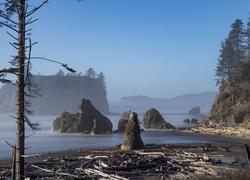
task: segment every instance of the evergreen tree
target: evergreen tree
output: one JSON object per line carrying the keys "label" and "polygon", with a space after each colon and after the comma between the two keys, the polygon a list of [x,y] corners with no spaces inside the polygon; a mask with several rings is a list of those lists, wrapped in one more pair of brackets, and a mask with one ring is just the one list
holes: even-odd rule
{"label": "evergreen tree", "polygon": [[95,73],[94,68],[90,67],[92,68],[88,68],[90,69],[86,70],[86,72],[85,76],[91,78],[95,78],[96,76],[96,71]]}
{"label": "evergreen tree", "polygon": [[64,76],[66,74],[61,70],[60,70],[54,75],[59,76]]}
{"label": "evergreen tree", "polygon": [[245,59],[246,47],[246,33],[244,29],[243,23],[241,20],[237,19],[231,26],[232,30],[230,31],[228,36],[225,40],[221,45],[219,60],[216,71],[216,76],[218,77],[217,81],[217,85],[222,85],[226,84],[230,85],[232,94],[232,103],[234,104],[237,97],[239,93],[239,85],[241,81],[241,75],[243,66],[242,65]]}
{"label": "evergreen tree", "polygon": [[96,79],[102,86],[106,91],[106,83],[104,74],[101,72],[99,73],[101,74],[98,74]]}

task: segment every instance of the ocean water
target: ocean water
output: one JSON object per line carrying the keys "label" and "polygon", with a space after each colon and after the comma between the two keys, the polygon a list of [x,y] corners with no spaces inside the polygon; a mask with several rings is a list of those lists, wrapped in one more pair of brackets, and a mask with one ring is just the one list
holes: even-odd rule
{"label": "ocean water", "polygon": [[[26,137],[25,146],[29,148],[25,150],[26,154],[39,153],[44,153],[51,152],[62,151],[70,149],[76,149],[80,148],[85,149],[107,147],[114,147],[115,145],[123,143],[124,139],[124,134],[113,134],[97,135],[74,133],[52,133],[52,125],[57,116],[31,116],[30,119],[34,122],[39,122],[40,124],[41,130],[33,132],[27,127],[26,133],[27,139]],[[12,148],[8,144],[14,145],[16,137],[16,125],[15,120],[8,115],[0,115],[0,159],[7,159],[11,157]],[[204,141],[199,139],[191,139],[187,137],[179,136],[167,136],[165,131],[172,131],[170,130],[155,130],[151,129],[143,131],[141,135],[142,139],[145,144],[150,143],[175,143]],[[173,125],[178,128],[188,126],[182,122],[185,118],[196,118],[201,121],[202,117],[200,116],[192,116],[187,114],[183,112],[178,113],[164,112],[162,109],[162,112],[164,119]],[[106,116],[111,120],[113,124],[113,130],[116,130],[119,118],[121,117],[121,113],[128,109],[114,107],[110,109],[113,112],[117,112],[118,114]],[[143,115],[145,109],[137,109],[138,117],[142,123]]]}

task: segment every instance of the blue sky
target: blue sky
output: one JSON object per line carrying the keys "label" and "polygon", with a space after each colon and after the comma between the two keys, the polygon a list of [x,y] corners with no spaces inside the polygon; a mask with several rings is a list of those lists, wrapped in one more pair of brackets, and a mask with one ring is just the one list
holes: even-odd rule
{"label": "blue sky", "polygon": [[[39,43],[33,47],[32,55],[45,57],[66,63],[79,72],[85,73],[88,68],[93,67],[98,74],[101,70],[106,77],[107,87],[107,96],[109,101],[118,101],[122,96],[143,95],[158,98],[169,98],[184,94],[199,93],[205,91],[218,91],[214,77],[221,41],[229,34],[230,26],[237,18],[246,23],[248,19],[250,10],[250,0],[244,0],[87,0],[80,2],[73,0],[51,0],[33,16],[40,19],[32,26],[32,40]],[[11,39],[6,34],[6,29],[0,28],[1,46],[0,53],[0,67],[8,67],[8,61],[15,52],[8,43]],[[34,60],[32,72],[35,74],[52,75],[57,73],[61,67],[44,61]],[[31,3],[38,0],[30,0]]]}

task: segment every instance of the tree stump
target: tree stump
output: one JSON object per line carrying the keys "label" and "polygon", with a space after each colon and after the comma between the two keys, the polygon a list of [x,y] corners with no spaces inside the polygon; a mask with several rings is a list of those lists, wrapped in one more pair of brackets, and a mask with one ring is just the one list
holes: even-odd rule
{"label": "tree stump", "polygon": [[127,122],[125,131],[124,136],[125,139],[123,144],[121,146],[121,150],[125,150],[140,149],[144,148],[144,144],[142,140],[140,135],[141,133],[140,127],[139,125],[137,113],[133,112],[131,112],[128,122]]}

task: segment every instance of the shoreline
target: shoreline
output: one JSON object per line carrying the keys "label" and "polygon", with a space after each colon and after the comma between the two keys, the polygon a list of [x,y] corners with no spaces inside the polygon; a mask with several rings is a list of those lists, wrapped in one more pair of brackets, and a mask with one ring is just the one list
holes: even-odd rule
{"label": "shoreline", "polygon": [[[172,136],[184,138],[188,141],[185,142],[171,143],[165,143],[163,144],[176,145],[203,145],[207,143],[209,143],[213,146],[229,146],[227,147],[233,146],[244,149],[244,144],[249,144],[250,146],[250,138],[247,138],[250,134],[246,136],[231,136],[224,134],[220,133],[214,133],[210,131],[197,132],[197,128],[191,128],[182,128],[171,131],[166,131],[163,133],[166,137],[170,137]],[[106,147],[97,147],[93,146],[85,148],[81,147],[72,148],[63,150],[48,151],[38,152],[34,154],[39,155],[42,157],[47,157],[52,156],[54,157],[63,155],[67,156],[77,152],[80,149],[84,150],[89,151],[96,149],[115,149],[115,147],[114,146]],[[0,159],[0,164],[4,164],[2,163],[5,162],[11,161],[11,158],[3,158],[5,159]],[[26,154],[26,156],[29,156],[33,154],[31,154]],[[36,158],[38,157],[30,157],[32,158],[28,158],[26,159]],[[212,128],[207,128],[209,130],[214,129]],[[197,142],[193,142],[194,139]],[[216,132],[219,130],[217,128]],[[204,130],[205,128],[201,128]],[[229,128],[232,129],[234,128]]]}
{"label": "shoreline", "polygon": [[[218,134],[209,134],[194,132],[196,133],[190,132],[190,127],[188,132],[187,129],[182,129],[171,131],[167,131],[163,133],[166,137],[176,136],[184,138],[188,141],[179,143],[149,144],[145,144],[145,148],[136,150],[122,151],[118,147],[96,148],[78,148],[61,151],[51,152],[42,152],[33,157],[26,157],[25,159],[28,176],[35,172],[36,175],[44,175],[43,171],[49,172],[60,179],[64,179],[67,176],[78,177],[78,174],[69,173],[73,169],[66,169],[62,173],[60,167],[61,165],[72,164],[77,167],[75,171],[80,171],[80,173],[85,173],[84,177],[90,177],[108,176],[109,178],[113,176],[120,177],[125,179],[130,177],[137,176],[138,170],[132,169],[132,167],[137,167],[137,165],[129,166],[129,172],[126,166],[117,168],[112,170],[113,166],[111,166],[107,169],[109,173],[106,173],[105,168],[109,164],[105,164],[101,169],[95,169],[101,166],[97,164],[95,166],[85,167],[85,164],[90,163],[100,163],[100,160],[105,163],[109,163],[109,159],[113,160],[119,157],[120,161],[124,161],[124,157],[128,157],[134,159],[134,157],[153,160],[157,159],[160,161],[151,165],[161,169],[156,171],[146,164],[141,164],[138,168],[142,167],[143,169],[148,168],[155,173],[149,173],[149,176],[156,175],[157,179],[161,179],[158,177],[168,177],[175,178],[182,177],[190,178],[197,177],[197,173],[203,175],[206,177],[220,176],[224,173],[235,172],[240,170],[249,168],[244,145],[250,143],[250,139],[242,137],[235,137]],[[5,167],[5,171],[10,172],[11,166],[11,159],[7,159],[3,160],[0,160],[0,173]],[[148,176],[148,172],[144,170],[139,170],[141,177]],[[165,166],[180,169],[178,170],[162,170]],[[60,168],[56,171],[48,170],[53,166]],[[131,170],[136,171],[133,173],[130,172]],[[185,169],[187,165],[189,170]],[[159,168],[157,164],[161,164]],[[165,164],[161,162],[166,161]]]}

